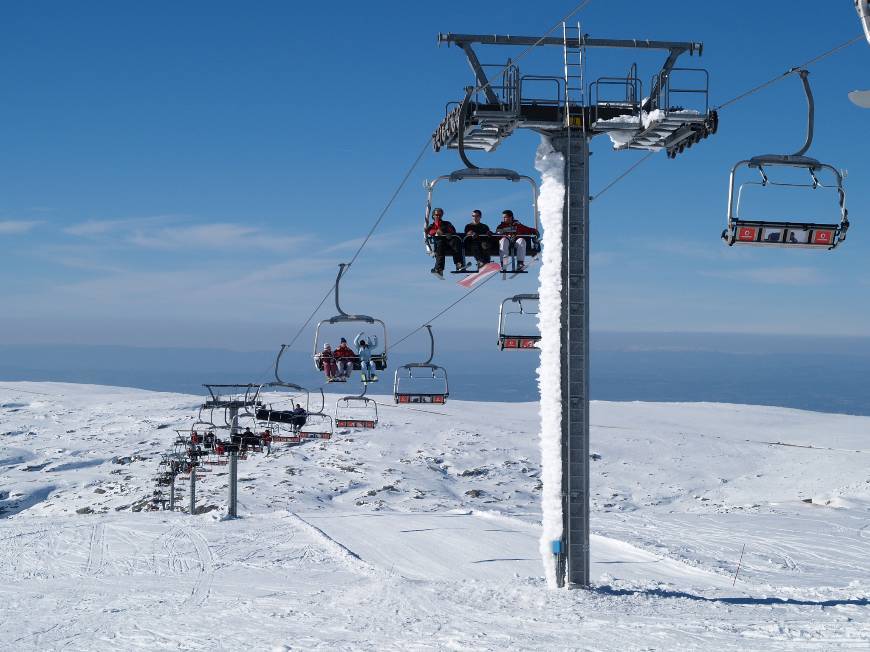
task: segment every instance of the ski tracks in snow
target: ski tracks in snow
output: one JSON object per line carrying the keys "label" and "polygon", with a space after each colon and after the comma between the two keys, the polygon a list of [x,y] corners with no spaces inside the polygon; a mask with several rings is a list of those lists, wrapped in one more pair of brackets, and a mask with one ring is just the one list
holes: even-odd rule
{"label": "ski tracks in snow", "polygon": [[206,539],[201,533],[191,527],[187,527],[182,530],[188,537],[193,545],[199,561],[199,573],[189,598],[184,602],[196,606],[204,606],[209,598],[215,570],[214,557]]}
{"label": "ski tracks in snow", "polygon": [[93,526],[90,539],[88,554],[85,566],[85,574],[88,576],[96,576],[101,575],[105,558],[105,531],[106,527],[104,522],[99,522]]}
{"label": "ski tracks in snow", "polygon": [[[189,606],[204,606],[208,601],[211,591],[215,569],[214,556],[206,538],[194,528],[189,526],[182,527],[174,526],[166,532],[157,537],[153,545],[152,562],[154,572],[162,575],[159,558],[164,558],[170,575],[186,575],[191,569],[195,569],[196,576],[191,590],[178,605],[179,609]],[[192,547],[197,560],[192,564],[187,556],[179,552],[183,539],[187,539]]]}

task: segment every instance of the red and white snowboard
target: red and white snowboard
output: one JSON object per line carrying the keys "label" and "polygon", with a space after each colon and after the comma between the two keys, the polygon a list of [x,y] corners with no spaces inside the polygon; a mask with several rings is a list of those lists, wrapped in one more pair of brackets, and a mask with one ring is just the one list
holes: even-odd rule
{"label": "red and white snowboard", "polygon": [[500,271],[501,267],[498,263],[492,262],[481,267],[476,273],[468,275],[459,281],[458,284],[464,288],[469,289],[473,287],[490,276]]}

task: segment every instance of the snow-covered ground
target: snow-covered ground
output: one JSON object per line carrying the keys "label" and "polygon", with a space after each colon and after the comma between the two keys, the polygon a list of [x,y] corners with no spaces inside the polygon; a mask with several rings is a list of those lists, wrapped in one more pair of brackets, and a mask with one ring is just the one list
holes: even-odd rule
{"label": "snow-covered ground", "polygon": [[[200,397],[126,389],[54,383],[1,383],[0,408],[0,650],[254,649],[542,649],[867,649],[870,645],[870,418],[723,404],[592,403],[593,590],[548,591],[537,545],[540,529],[540,471],[537,404],[451,402],[444,406],[395,407],[383,396],[379,428],[372,431],[340,431],[334,439],[275,449],[240,462],[240,520],[222,521],[227,491],[224,469],[210,473],[198,485],[199,506],[216,508],[199,515],[131,510],[152,492],[159,454],[172,445],[174,425],[189,424]],[[735,586],[733,577],[744,544],[746,549]]]}

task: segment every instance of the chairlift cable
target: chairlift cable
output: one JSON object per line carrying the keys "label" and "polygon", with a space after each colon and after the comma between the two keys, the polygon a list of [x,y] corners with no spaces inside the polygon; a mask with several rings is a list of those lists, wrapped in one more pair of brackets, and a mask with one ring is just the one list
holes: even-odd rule
{"label": "chairlift cable", "polygon": [[[364,248],[395,201],[401,191],[429,148],[432,139],[430,137],[421,149],[415,160],[408,169],[388,201],[369,230],[363,241],[357,249],[350,261],[346,264],[344,274],[346,273],[357,259]],[[336,287],[335,281],[293,337],[288,344],[282,344],[282,350],[291,348],[308,326],[326,301],[332,294]],[[275,363],[272,363],[262,375],[273,369]]]}
{"label": "chairlift cable", "polygon": [[[763,83],[748,90],[717,106],[714,110],[718,111],[735,103],[791,75],[796,73],[800,70],[812,65],[857,42],[866,39],[862,33],[799,65],[791,68],[785,72]],[[622,173],[610,182],[599,192],[590,196],[590,200],[597,198],[632,172],[656,152],[652,150],[645,156],[633,164]]]}
{"label": "chairlift cable", "polygon": [[451,416],[447,413],[434,411],[417,408],[410,407],[406,404],[398,405],[386,403],[375,401],[376,405],[383,407],[399,409],[403,411],[415,411],[423,413],[432,414],[442,416]]}
{"label": "chairlift cable", "polygon": [[[415,160],[405,174],[401,181],[347,265],[344,273],[346,273],[357,259],[364,248],[395,201],[401,191],[429,148],[432,141],[431,136],[426,142]],[[522,59],[563,23],[584,9],[593,0],[583,0],[561,19],[533,44],[529,46],[513,59],[513,64]],[[285,348],[291,348],[311,322],[311,321],[334,290],[337,284],[333,283],[327,292],[288,344],[281,346]],[[489,81],[486,84],[476,87],[473,92],[477,92],[490,86],[493,82]],[[403,341],[421,329],[424,325],[420,327],[399,342]],[[500,72],[504,72],[511,64],[507,64]],[[453,304],[444,311],[451,309]],[[464,299],[471,291],[462,297]],[[274,368],[270,365],[269,369]]]}
{"label": "chairlift cable", "polygon": [[424,328],[429,324],[436,320],[461,302],[481,287],[494,278],[498,274],[493,274],[482,281],[469,290],[458,299],[453,302],[433,316],[428,319],[401,339],[390,345],[391,349],[396,347]]}
{"label": "chairlift cable", "polygon": [[717,106],[714,110],[720,110],[757,92],[811,65],[816,63],[829,56],[857,42],[865,39],[864,33],[862,33],[857,36],[844,42],[825,52],[803,63],[793,67],[781,74],[753,88],[748,90],[725,102]]}
{"label": "chairlift cable", "polygon": [[612,180],[597,193],[593,195],[590,195],[590,201],[598,198],[616,184],[628,175],[648,159],[658,152],[656,150],[650,150],[647,154],[634,163],[617,177]]}

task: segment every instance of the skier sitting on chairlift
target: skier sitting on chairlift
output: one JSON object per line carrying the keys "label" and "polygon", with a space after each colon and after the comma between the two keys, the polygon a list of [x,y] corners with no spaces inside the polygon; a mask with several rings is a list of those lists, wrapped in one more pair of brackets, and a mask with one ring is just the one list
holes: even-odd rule
{"label": "skier sitting on chairlift", "polygon": [[247,426],[242,433],[238,435],[233,435],[232,439],[232,443],[236,443],[240,445],[243,450],[250,446],[254,446],[260,444],[260,438],[249,429]]}
{"label": "skier sitting on chairlift", "polygon": [[339,347],[334,352],[334,357],[337,370],[335,380],[341,382],[346,382],[353,367],[353,360],[356,356],[353,350],[349,347],[345,338],[341,338]]}
{"label": "skier sitting on chairlift", "polygon": [[461,252],[460,241],[456,234],[456,230],[452,223],[443,219],[443,209],[435,208],[432,212],[434,221],[426,230],[427,236],[434,238],[436,263],[430,272],[442,278],[445,262],[445,256],[449,253],[452,257],[457,271],[464,271],[465,265]]}
{"label": "skier sitting on chairlift", "polygon": [[504,236],[500,239],[499,247],[502,269],[507,269],[507,261],[509,257],[511,240],[514,240],[517,259],[517,271],[522,271],[525,267],[524,261],[527,247],[527,239],[519,236],[537,236],[538,232],[536,229],[523,225],[515,219],[512,210],[504,210],[502,213],[502,221],[498,226],[496,230],[498,234]]}
{"label": "skier sitting on chairlift", "polygon": [[377,381],[377,377],[374,373],[374,367],[372,363],[372,348],[376,347],[378,342],[377,337],[373,335],[369,337],[368,342],[365,338],[365,332],[359,332],[353,341],[358,350],[358,355],[360,359],[362,378],[364,383]]}
{"label": "skier sitting on chairlift", "polygon": [[465,238],[465,254],[474,256],[479,268],[491,261],[491,254],[494,248],[494,240],[489,236],[493,235],[488,225],[481,222],[482,212],[476,208],[471,214],[472,221],[466,225],[464,230]]}
{"label": "skier sitting on chairlift", "polygon": [[293,416],[291,426],[297,432],[305,425],[307,418],[307,412],[298,402],[292,412]]}
{"label": "skier sitting on chairlift", "polygon": [[337,372],[335,355],[329,344],[325,343],[323,347],[323,351],[316,355],[321,365],[324,373],[327,379],[327,382],[331,382],[336,379]]}

